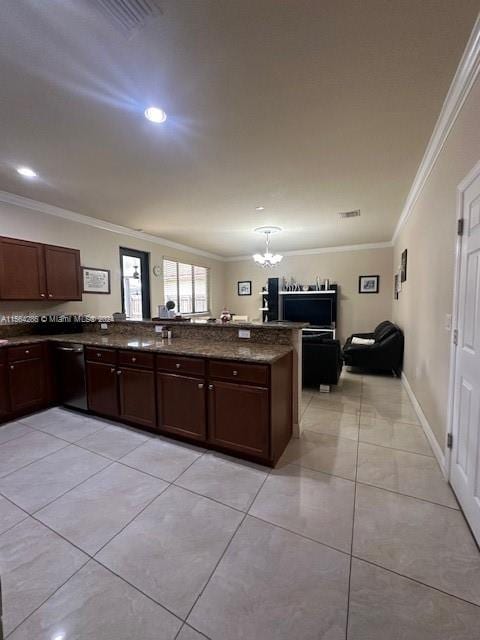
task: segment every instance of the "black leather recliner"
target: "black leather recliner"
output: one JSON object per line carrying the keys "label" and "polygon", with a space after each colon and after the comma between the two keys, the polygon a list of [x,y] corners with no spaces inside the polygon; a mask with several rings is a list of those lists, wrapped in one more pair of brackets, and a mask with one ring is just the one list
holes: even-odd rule
{"label": "black leather recliner", "polygon": [[[345,365],[373,370],[394,372],[398,377],[401,373],[403,360],[404,344],[404,335],[400,328],[396,325],[389,321],[384,321],[378,325],[372,333],[364,333],[354,334],[347,339],[343,349]],[[362,345],[352,344],[352,339],[354,336],[376,340],[372,345]]]}
{"label": "black leather recliner", "polygon": [[302,338],[303,361],[302,374],[303,387],[318,387],[321,385],[337,385],[342,370],[343,362],[341,346],[339,341],[331,339],[330,334],[310,335],[306,334]]}

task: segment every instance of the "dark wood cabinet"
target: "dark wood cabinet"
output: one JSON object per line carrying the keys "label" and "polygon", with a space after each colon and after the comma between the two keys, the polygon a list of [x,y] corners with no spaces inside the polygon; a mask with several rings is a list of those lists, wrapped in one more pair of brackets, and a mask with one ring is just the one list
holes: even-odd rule
{"label": "dark wood cabinet", "polygon": [[82,300],[80,258],[80,253],[78,250],[61,247],[47,245],[44,247],[45,261],[45,269],[47,288],[47,298],[50,300]]}
{"label": "dark wood cabinet", "polygon": [[46,402],[46,375],[44,358],[40,356],[27,359],[10,362],[8,366],[9,371],[10,406],[12,413],[18,413],[25,412],[29,410],[42,407]]}
{"label": "dark wood cabinet", "polygon": [[0,300],[82,300],[80,257],[80,252],[75,249],[54,246],[17,239],[1,237],[0,242]]}
{"label": "dark wood cabinet", "polygon": [[156,426],[155,383],[155,375],[153,371],[126,367],[122,367],[117,370],[119,385],[120,415],[124,420],[152,428]]}
{"label": "dark wood cabinet", "polygon": [[87,362],[86,368],[87,376],[87,386],[88,406],[90,410],[105,416],[115,417],[119,416],[118,397],[117,368],[109,364],[93,362]]}
{"label": "dark wood cabinet", "polygon": [[41,244],[9,238],[0,238],[0,299],[7,300],[43,300],[47,298],[47,293],[44,262],[43,246]]}
{"label": "dark wood cabinet", "polygon": [[0,361],[0,420],[6,419],[11,411],[10,404],[9,388],[8,371],[7,365],[4,359],[0,355],[1,360]]}
{"label": "dark wood cabinet", "polygon": [[208,385],[209,428],[208,441],[213,444],[249,455],[261,458],[269,458],[270,427],[269,394],[268,388],[259,387],[220,381],[214,381]]}
{"label": "dark wood cabinet", "polygon": [[166,373],[157,373],[157,390],[158,422],[159,430],[201,441],[206,441],[206,398],[205,394],[206,386],[204,379]]}

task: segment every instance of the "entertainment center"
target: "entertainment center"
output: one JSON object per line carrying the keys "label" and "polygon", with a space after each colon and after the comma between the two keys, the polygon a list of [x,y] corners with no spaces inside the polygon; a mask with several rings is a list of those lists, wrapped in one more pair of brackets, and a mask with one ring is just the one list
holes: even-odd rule
{"label": "entertainment center", "polygon": [[296,290],[279,290],[279,278],[268,278],[267,290],[262,292],[262,310],[264,322],[286,321],[297,322],[307,322],[310,326],[302,330],[306,333],[330,333],[332,338],[335,338],[337,319],[337,305],[338,285],[331,285],[326,289],[318,289],[313,286],[300,288]]}

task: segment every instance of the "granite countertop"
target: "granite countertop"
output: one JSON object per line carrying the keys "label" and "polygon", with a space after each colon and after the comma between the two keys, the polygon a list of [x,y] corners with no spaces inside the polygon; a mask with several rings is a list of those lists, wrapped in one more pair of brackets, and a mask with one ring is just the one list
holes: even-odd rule
{"label": "granite countertop", "polygon": [[101,347],[122,348],[171,354],[223,359],[269,364],[274,362],[292,351],[292,347],[284,345],[270,345],[254,343],[246,344],[235,342],[208,341],[174,338],[170,340],[153,339],[146,336],[138,336],[104,335],[86,332],[85,333],[58,335],[28,335],[13,337],[0,344],[0,346],[18,346],[48,341],[76,343]]}
{"label": "granite countertop", "polygon": [[271,330],[280,329],[294,329],[299,330],[309,326],[310,323],[281,321],[275,321],[263,323],[261,322],[236,322],[230,321],[225,323],[219,322],[210,322],[195,320],[181,320],[163,319],[159,318],[155,320],[124,320],[116,321],[115,324],[122,324],[163,325],[168,325],[186,327],[204,327],[227,328],[243,328]]}

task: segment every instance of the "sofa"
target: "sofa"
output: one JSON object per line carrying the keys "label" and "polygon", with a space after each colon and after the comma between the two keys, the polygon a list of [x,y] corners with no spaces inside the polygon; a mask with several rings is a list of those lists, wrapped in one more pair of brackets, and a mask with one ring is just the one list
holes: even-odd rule
{"label": "sofa", "polygon": [[302,378],[304,387],[324,387],[327,392],[330,386],[337,384],[342,370],[343,362],[341,345],[339,341],[332,339],[330,334],[311,334],[305,333],[302,338],[302,349],[303,353],[302,362]]}
{"label": "sofa", "polygon": [[[370,333],[356,333],[349,337],[344,345],[343,352],[345,364],[349,366],[378,371],[385,371],[392,372],[398,376],[401,374],[403,359],[404,345],[404,337],[403,333],[399,327],[390,321],[383,321]],[[354,337],[373,340],[373,344],[357,344],[351,343]]]}

